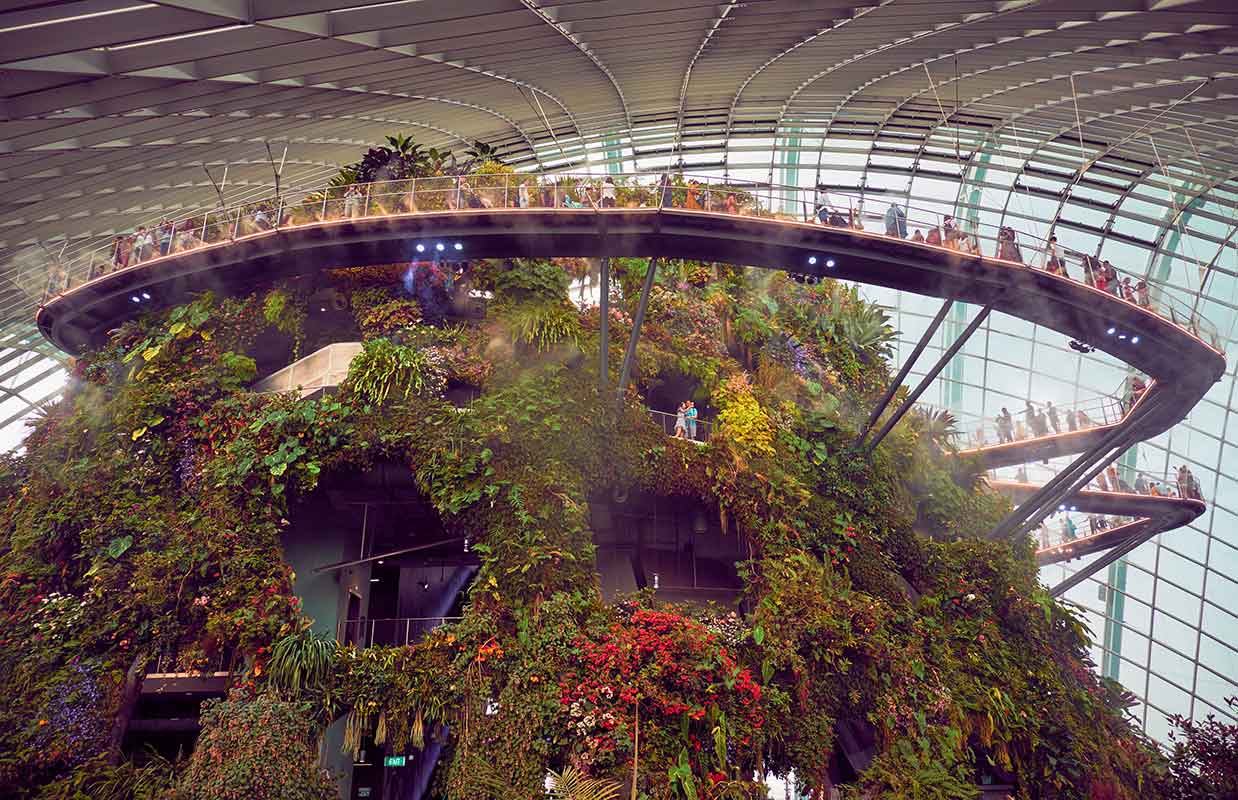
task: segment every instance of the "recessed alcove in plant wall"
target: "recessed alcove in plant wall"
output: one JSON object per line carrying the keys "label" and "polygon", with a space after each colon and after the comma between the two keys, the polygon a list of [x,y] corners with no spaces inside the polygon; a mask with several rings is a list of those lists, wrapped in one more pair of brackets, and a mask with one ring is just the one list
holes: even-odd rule
{"label": "recessed alcove in plant wall", "polygon": [[460,613],[465,592],[480,562],[463,537],[449,532],[418,486],[409,467],[393,461],[381,461],[364,470],[340,470],[324,476],[317,490],[291,510],[290,524],[282,535],[285,557],[296,573],[294,588],[307,615],[315,620],[315,629],[361,647],[403,645],[417,641],[428,631]]}
{"label": "recessed alcove in plant wall", "polygon": [[743,586],[736,565],[752,556],[747,541],[730,526],[723,530],[717,508],[689,498],[661,496],[647,492],[615,490],[596,493],[590,500],[590,522],[597,551],[597,568],[603,597],[611,601],[617,594],[643,589],[653,589],[658,600],[669,602],[714,603],[737,608]]}

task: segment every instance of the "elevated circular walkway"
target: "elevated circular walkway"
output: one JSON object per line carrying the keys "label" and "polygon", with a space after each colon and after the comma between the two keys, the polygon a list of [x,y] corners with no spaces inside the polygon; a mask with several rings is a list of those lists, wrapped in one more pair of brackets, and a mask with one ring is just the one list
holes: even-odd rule
{"label": "elevated circular walkway", "polygon": [[[503,207],[425,211],[343,219],[319,219],[198,245],[87,280],[49,299],[37,310],[36,323],[47,338],[70,354],[103,343],[109,330],[140,313],[178,305],[200,291],[240,292],[276,279],[309,275],[330,268],[432,260],[533,257],[666,257],[730,263],[854,281],[982,306],[1041,325],[1109,354],[1150,377],[1149,387],[1128,414],[1109,425],[964,450],[994,467],[1084,452],[1113,441],[1140,441],[1160,434],[1181,420],[1225,372],[1224,355],[1195,314],[1184,321],[1079,282],[1017,263],[884,235],[778,217],[674,207],[626,208],[515,208]],[[1093,497],[1083,491],[1074,497],[1141,520],[1096,539],[1088,553],[1120,544],[1125,548],[1202,514],[1202,502],[1138,496]],[[1083,545],[1071,549],[1070,558],[1083,554]],[[233,232],[240,233],[240,211]],[[1023,489],[1006,487],[1018,497]]]}

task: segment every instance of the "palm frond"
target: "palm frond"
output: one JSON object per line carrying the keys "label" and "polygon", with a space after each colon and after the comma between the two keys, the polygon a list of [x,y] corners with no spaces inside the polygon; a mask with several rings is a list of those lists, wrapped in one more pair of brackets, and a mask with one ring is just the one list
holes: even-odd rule
{"label": "palm frond", "polygon": [[568,766],[560,774],[550,770],[547,775],[548,796],[554,800],[617,800],[621,788],[619,784],[601,778],[590,778],[573,766]]}

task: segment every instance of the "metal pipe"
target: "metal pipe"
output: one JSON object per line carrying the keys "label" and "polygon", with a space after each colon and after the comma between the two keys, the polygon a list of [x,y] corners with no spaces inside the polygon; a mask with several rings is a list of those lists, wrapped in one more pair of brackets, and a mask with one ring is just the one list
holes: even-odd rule
{"label": "metal pipe", "polygon": [[600,271],[600,310],[599,333],[600,347],[599,362],[599,390],[604,393],[608,385],[609,314],[610,262],[609,257],[603,256],[601,260]]}
{"label": "metal pipe", "polygon": [[658,256],[650,258],[637,310],[633,322],[632,330],[626,350],[616,394],[616,404],[621,406],[635,357],[637,345],[656,271]]}
{"label": "metal pipe", "polygon": [[890,431],[913,406],[916,401],[943,370],[978,328],[987,318],[991,310],[991,306],[986,304],[952,345],[948,348],[896,411],[863,450],[867,453],[871,453]]}
{"label": "metal pipe", "polygon": [[1148,540],[1151,536],[1140,536],[1134,538],[1124,545],[1108,550],[1090,562],[1080,570],[1051,588],[1049,593],[1053,597],[1059,597],[1067,591],[1134,550]]}
{"label": "metal pipe", "polygon": [[938,312],[904,364],[874,408],[856,440],[856,446],[859,446],[885,409],[944,320],[954,302],[953,300],[946,300],[941,307]]}
{"label": "metal pipe", "polygon": [[1039,510],[1048,498],[1064,484],[1074,480],[1080,474],[1088,469],[1099,455],[1113,449],[1116,444],[1129,432],[1130,426],[1141,420],[1149,411],[1157,405],[1157,398],[1153,397],[1134,412],[1126,422],[1107,434],[1101,441],[1081,455],[1064,470],[1043,486],[1034,494],[1017,507],[988,537],[992,539],[1012,537],[1014,531],[1021,523]]}

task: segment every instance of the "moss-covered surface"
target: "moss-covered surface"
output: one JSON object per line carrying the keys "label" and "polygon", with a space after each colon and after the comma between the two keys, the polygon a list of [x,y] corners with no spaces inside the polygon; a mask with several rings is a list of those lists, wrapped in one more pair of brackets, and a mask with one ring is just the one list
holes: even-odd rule
{"label": "moss-covered surface", "polygon": [[[355,314],[332,338],[366,337],[367,345],[338,396],[309,400],[247,393],[256,345],[282,336],[305,349],[325,342],[295,285],[240,299],[210,298],[124,326],[109,346],[83,360],[64,401],[50,410],[0,472],[0,795],[21,797],[151,797],[239,785],[270,759],[271,737],[237,730],[275,720],[299,743],[290,757],[312,761],[314,732],[345,715],[350,746],[369,735],[400,752],[445,739],[434,796],[463,800],[541,798],[546,771],[572,767],[625,785],[624,798],[764,798],[757,775],[795,772],[800,786],[821,793],[845,770],[834,757],[838,724],[874,732],[875,759],[846,789],[858,797],[954,799],[973,796],[980,769],[1008,776],[1020,798],[1156,797],[1157,756],[1125,719],[1119,689],[1095,677],[1080,620],[1038,585],[1030,544],[999,545],[980,538],[1009,507],[950,452],[941,427],[913,414],[868,459],[851,449],[858,423],[888,379],[889,328],[880,312],[840,284],[800,285],[781,275],[696,263],[662,265],[638,354],[637,385],[621,408],[597,390],[598,311],[578,311],[567,296],[568,277],[588,264],[490,262],[467,265],[467,285],[494,293],[484,318],[461,323],[435,309],[463,290],[443,272],[422,274],[414,296],[389,268],[342,270],[330,277]],[[467,536],[483,559],[461,622],[438,629],[413,646],[356,651],[309,635],[280,552],[280,532],[323,475],[361,471],[390,459],[407,464],[450,535]],[[712,507],[753,556],[741,566],[747,614],[660,605],[649,593],[605,605],[597,588],[588,498],[613,489],[684,498]],[[185,668],[234,652],[238,689],[214,712],[189,767],[124,763],[114,733],[129,668],[173,647]],[[641,404],[667,390],[691,393],[719,424],[707,446],[666,438]],[[643,263],[617,263],[614,270],[628,293],[613,304],[611,369],[617,372]],[[322,796],[322,778],[308,761],[286,771],[282,797]],[[449,386],[471,386],[478,394],[463,413],[443,398]]]}

